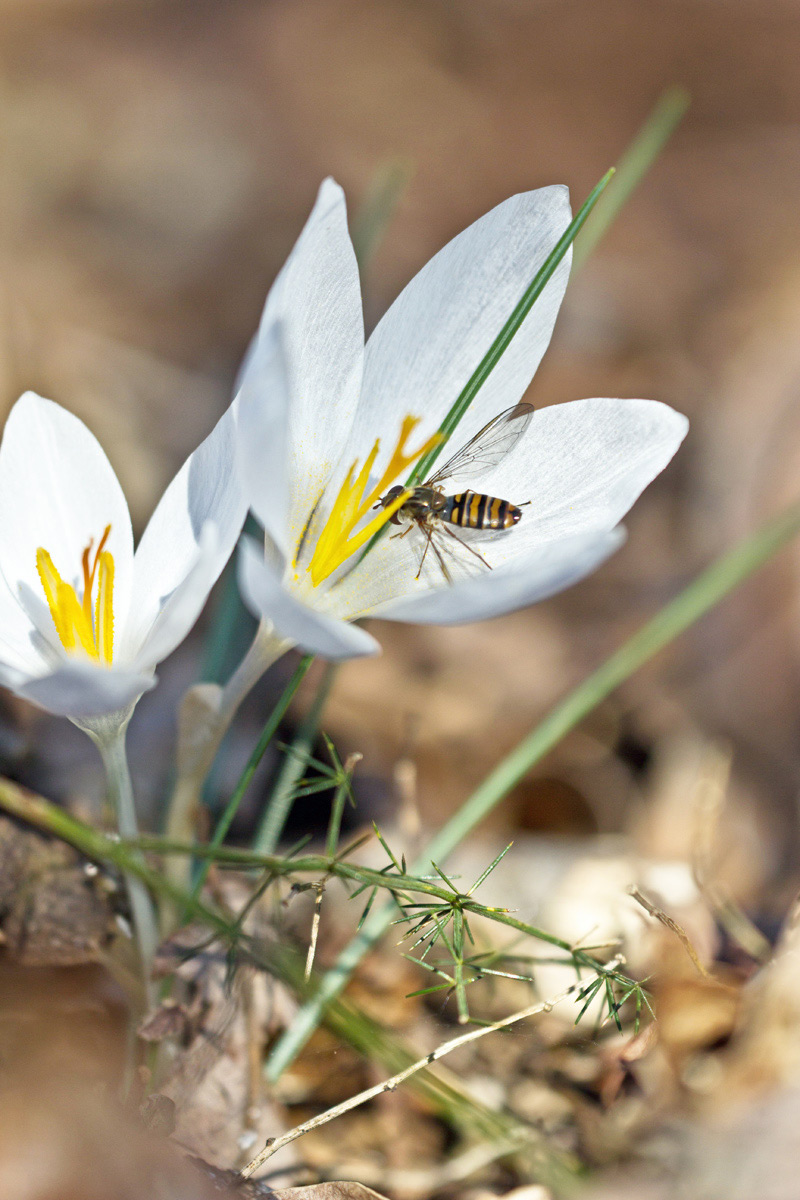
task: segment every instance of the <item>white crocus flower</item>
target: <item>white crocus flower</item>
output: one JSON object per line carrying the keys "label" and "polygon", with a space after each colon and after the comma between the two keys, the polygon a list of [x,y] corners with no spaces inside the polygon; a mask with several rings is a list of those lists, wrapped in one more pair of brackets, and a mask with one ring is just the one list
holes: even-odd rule
{"label": "white crocus flower", "polygon": [[246,507],[235,466],[235,415],[230,408],[168,486],[135,551],[128,507],[117,477],[97,440],[75,415],[29,391],[16,402],[8,418],[0,447],[0,683],[51,712],[71,718],[92,733],[123,727],[138,696],[153,686],[155,666],[177,646],[194,623],[242,528]]}
{"label": "white crocus flower", "polygon": [[[340,187],[325,181],[311,216],[268,297],[260,328],[243,373],[239,397],[240,461],[252,508],[266,530],[266,554],[248,538],[240,560],[240,584],[248,605],[278,636],[331,660],[376,652],[378,643],[352,621],[367,616],[412,622],[456,624],[495,616],[548,597],[588,574],[623,541],[620,520],[648,483],[668,464],[688,429],[687,419],[662,403],[645,400],[587,399],[541,409],[514,448],[476,483],[469,473],[446,482],[448,494],[471,488],[525,507],[518,526],[494,533],[458,529],[458,533],[485,561],[443,536],[451,583],[432,553],[419,571],[426,535],[414,526],[402,537],[384,536],[364,549],[397,506],[370,511],[382,495],[405,479],[571,219],[566,188],[550,187],[516,196],[501,204],[447,244],[406,287],[364,344],[359,278]],[[547,346],[569,274],[565,257],[442,452],[440,465],[497,415],[521,399]]]}

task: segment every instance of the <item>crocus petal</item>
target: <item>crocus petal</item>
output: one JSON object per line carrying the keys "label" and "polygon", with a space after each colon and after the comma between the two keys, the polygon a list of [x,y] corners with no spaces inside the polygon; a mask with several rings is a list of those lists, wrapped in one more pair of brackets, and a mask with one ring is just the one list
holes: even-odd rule
{"label": "crocus petal", "polygon": [[17,694],[52,713],[74,719],[93,718],[126,709],[146,691],[155,686],[154,676],[114,668],[110,669],[87,662],[74,661],[65,664],[50,674],[13,686]]}
{"label": "crocus petal", "polygon": [[209,521],[201,532],[194,563],[169,596],[163,600],[153,623],[133,659],[135,670],[151,671],[181,643],[196,621],[220,570],[219,536],[215,525]]}
{"label": "crocus petal", "polygon": [[[281,388],[273,388],[274,378],[263,369],[271,356],[260,353],[259,342],[263,337],[272,338],[274,322],[282,323],[290,392],[287,468],[290,480],[288,522],[295,545],[349,437],[361,383],[364,340],[359,274],[353,246],[348,235],[344,194],[330,178],[322,183],[313,211],[268,296],[259,331],[242,376],[242,387],[260,388],[266,406],[282,406],[287,402]],[[260,503],[261,508],[270,501],[268,493]]]}
{"label": "crocus petal", "polygon": [[[383,317],[367,343],[361,399],[354,429],[357,452],[363,456],[379,432],[391,442],[406,411],[424,417],[419,431],[420,441],[435,431],[571,220],[567,188],[555,186],[517,195],[505,201],[457,236],[421,269]],[[460,424],[457,437],[460,446],[500,411],[516,403],[525,391],[547,347],[569,275],[570,257],[567,253]]]}
{"label": "crocus petal", "polygon": [[7,688],[11,690],[16,690],[27,682],[30,677],[29,672],[20,669],[12,664],[12,662],[6,661],[6,653],[7,647],[4,645],[0,647],[0,686]]}
{"label": "crocus petal", "polygon": [[[135,555],[130,619],[120,644],[119,657],[128,662],[138,658],[146,641],[150,639],[161,611],[173,595],[192,578],[195,612],[183,629],[184,636],[231,553],[243,525],[247,504],[236,468],[236,432],[235,411],[230,407],[206,439],[186,461],[163,495],[143,535]],[[214,539],[201,546],[203,531],[212,525],[216,531]],[[194,574],[201,552],[204,559],[203,572]]]}
{"label": "crocus petal", "polygon": [[567,403],[539,410],[521,443],[481,484],[481,489],[517,504],[529,501],[518,526],[493,540],[487,553],[493,565],[508,561],[536,546],[587,532],[613,528],[656,475],[669,463],[689,429],[686,417],[657,401],[596,398]]}
{"label": "crocus petal", "polygon": [[381,606],[369,615],[404,622],[441,625],[458,625],[501,615],[543,600],[574,584],[598,567],[624,540],[624,530],[620,527],[609,532],[568,539],[545,546],[505,567],[484,573],[449,587],[427,590],[417,597],[409,595]]}
{"label": "crocus petal", "polygon": [[254,615],[272,623],[278,634],[305,650],[331,660],[341,660],[379,653],[380,647],[373,637],[360,628],[314,610],[288,594],[282,584],[279,571],[265,559],[262,549],[253,539],[245,537],[242,541],[239,557],[239,585],[244,600]]}
{"label": "crocus petal", "polygon": [[[42,656],[37,644],[41,636],[33,626],[28,612],[12,594],[4,578],[0,574],[0,662],[25,676],[41,674],[42,668]],[[37,628],[46,628],[45,618],[46,604],[42,595],[40,611],[42,615]],[[57,638],[53,629],[53,640],[57,642]],[[29,585],[23,585],[24,591]]]}
{"label": "crocus petal", "polygon": [[127,503],[113,469],[95,437],[77,417],[55,403],[28,391],[16,402],[7,420],[0,448],[0,567],[14,598],[20,596],[20,585],[27,586],[35,595],[44,596],[36,565],[36,549],[43,546],[66,581],[81,586],[81,555],[92,538],[97,546],[107,524],[112,525],[107,547],[115,559],[114,606],[117,623],[125,622],[129,604],[133,553],[132,531]]}
{"label": "crocus petal", "polygon": [[245,493],[256,516],[284,556],[290,557],[294,548],[290,544],[288,521],[289,503],[289,465],[287,455],[289,428],[290,391],[282,322],[277,321],[261,333],[251,353],[250,367],[244,374],[236,399],[238,467]]}

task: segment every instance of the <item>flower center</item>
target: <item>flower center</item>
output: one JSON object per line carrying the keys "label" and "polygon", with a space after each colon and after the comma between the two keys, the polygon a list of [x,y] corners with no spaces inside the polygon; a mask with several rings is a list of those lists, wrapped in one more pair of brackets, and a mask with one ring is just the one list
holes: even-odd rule
{"label": "flower center", "polygon": [[406,444],[409,437],[422,418],[405,416],[396,446],[385,470],[373,488],[366,492],[371,472],[380,448],[380,441],[376,440],[360,471],[357,460],[353,462],[335,500],[329,516],[320,534],[308,567],[314,588],[335,572],[353,554],[381,530],[412,494],[412,489],[405,489],[354,535],[353,532],[363,519],[401,472],[414,463],[443,439],[440,433],[434,434],[421,446],[411,453],[406,453]]}
{"label": "flower center", "polygon": [[71,654],[85,653],[91,659],[111,665],[113,654],[113,605],[114,559],[105,546],[111,531],[111,525],[107,525],[92,558],[93,538],[82,553],[83,592],[80,600],[74,587],[63,580],[55,567],[48,551],[42,547],[37,548],[36,563],[38,572],[57,634],[65,650]]}

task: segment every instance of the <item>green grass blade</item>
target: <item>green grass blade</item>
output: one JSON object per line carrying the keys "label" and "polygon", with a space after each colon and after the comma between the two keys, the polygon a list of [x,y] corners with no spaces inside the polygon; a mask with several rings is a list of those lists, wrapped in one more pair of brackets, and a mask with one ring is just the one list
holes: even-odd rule
{"label": "green grass blade", "polygon": [[[309,755],[318,731],[321,715],[337,671],[337,664],[327,663],[313,701],[286,755],[280,772],[267,803],[252,846],[255,853],[272,854],[278,844],[293,804],[302,792],[298,788],[299,781],[307,768]],[[326,782],[319,788],[331,786]]]}
{"label": "green grass blade", "polygon": [[[721,556],[550,712],[543,722],[500,762],[447,824],[436,835],[413,870],[426,871],[431,860],[445,858],[481,822],[526,773],[611,692],[718,603],[800,532],[800,503],[796,503],[727,553]],[[327,1004],[341,992],[361,958],[384,931],[390,918],[386,905],[375,910],[324,977],[317,992],[296,1015],[291,1027],[274,1047],[267,1066],[269,1078],[275,1081],[292,1061],[318,1024]]]}
{"label": "green grass blade", "polygon": [[405,160],[388,161],[377,170],[351,222],[351,238],[359,267],[363,275],[381,243],[413,174],[413,168],[410,162]]}
{"label": "green grass blade", "polygon": [[682,87],[671,87],[660,96],[654,108],[619,162],[616,175],[611,185],[599,201],[576,241],[573,252],[573,274],[580,269],[609,229],[653,165],[688,110],[690,99],[688,92]]}

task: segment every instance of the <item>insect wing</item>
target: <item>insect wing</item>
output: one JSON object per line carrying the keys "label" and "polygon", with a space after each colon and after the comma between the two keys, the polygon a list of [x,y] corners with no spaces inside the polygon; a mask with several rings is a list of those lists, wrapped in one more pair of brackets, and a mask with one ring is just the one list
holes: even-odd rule
{"label": "insect wing", "polygon": [[496,416],[453,456],[426,482],[426,486],[437,486],[448,478],[469,472],[471,483],[498,465],[502,460],[516,445],[527,429],[534,412],[534,406],[521,402]]}

